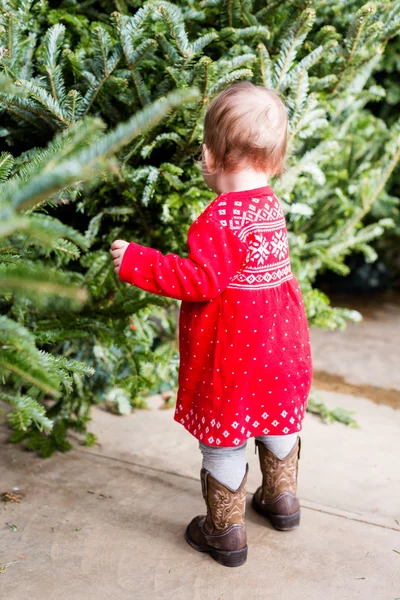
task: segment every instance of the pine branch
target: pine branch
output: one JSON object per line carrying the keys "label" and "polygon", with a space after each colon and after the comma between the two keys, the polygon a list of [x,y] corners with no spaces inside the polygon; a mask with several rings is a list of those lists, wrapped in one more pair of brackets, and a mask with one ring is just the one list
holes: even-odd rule
{"label": "pine branch", "polygon": [[208,96],[211,97],[215,95],[225,87],[230,84],[241,79],[250,78],[253,74],[252,69],[237,69],[220,78],[217,82],[210,87],[208,91]]}
{"label": "pine branch", "polygon": [[272,61],[268,51],[265,45],[260,42],[257,47],[260,67],[262,80],[264,86],[270,89],[274,87],[273,73],[272,68]]}
{"label": "pine branch", "polygon": [[112,13],[115,20],[122,50],[126,64],[129,70],[133,84],[136,89],[142,107],[149,103],[150,99],[147,89],[140,75],[136,70],[138,66],[147,55],[156,45],[155,40],[151,39],[144,40],[135,48],[135,38],[140,36],[134,24],[135,18],[130,18],[121,16],[117,13]]}
{"label": "pine branch", "polygon": [[283,80],[286,74],[290,69],[296,57],[298,49],[306,37],[309,31],[313,25],[315,20],[315,11],[307,8],[300,16],[296,23],[291,28],[286,38],[282,39],[281,48],[278,57],[275,63],[274,73],[275,77],[275,90],[280,90],[282,85]]}
{"label": "pine branch", "polygon": [[144,146],[143,147],[140,153],[143,158],[148,158],[151,154],[154,149],[165,142],[171,141],[177,144],[178,147],[183,147],[183,141],[180,135],[176,133],[172,132],[170,133],[164,133],[157,135],[151,143]]}
{"label": "pine branch", "polygon": [[218,34],[214,31],[203,35],[193,42],[190,46],[190,53],[192,57],[202,51],[205,47],[218,38]]}
{"label": "pine branch", "polygon": [[400,160],[400,138],[398,138],[398,143],[397,150],[392,157],[386,167],[383,171],[375,187],[374,191],[368,198],[364,198],[362,203],[363,205],[361,209],[357,211],[353,217],[346,223],[345,227],[338,232],[338,237],[345,237],[364,217],[370,210],[384,189],[389,179]]}
{"label": "pine branch", "polygon": [[65,100],[66,92],[61,70],[57,62],[63,45],[65,34],[65,27],[61,24],[57,24],[48,30],[44,39],[43,46],[45,57],[43,67],[48,77],[51,93],[58,105],[61,106]]}
{"label": "pine branch", "polygon": [[291,85],[294,80],[299,76],[302,71],[307,71],[321,60],[321,59],[330,49],[338,46],[338,42],[336,40],[332,40],[324,44],[319,46],[298,62],[287,74],[283,79],[280,89],[283,90],[287,87]]}
{"label": "pine branch", "polygon": [[69,124],[64,115],[62,108],[57,100],[42,87],[31,81],[20,80],[19,83],[29,94],[29,96],[35,100],[36,104],[45,109],[45,113],[52,117],[55,122],[51,123],[54,130],[60,123],[63,127],[67,127]]}
{"label": "pine branch", "polygon": [[348,30],[345,40],[345,45],[347,52],[345,65],[339,76],[336,84],[332,91],[332,95],[338,92],[341,85],[347,75],[353,64],[353,61],[356,56],[364,33],[365,33],[373,15],[375,14],[376,10],[375,6],[371,4],[367,4],[358,10],[354,19]]}
{"label": "pine branch", "polygon": [[121,52],[119,45],[113,47],[109,34],[103,27],[99,26],[94,29],[92,38],[93,44],[93,52],[94,56],[93,60],[94,74],[92,74],[92,83],[85,95],[77,113],[81,118],[87,115],[100,92],[116,68],[120,60]]}
{"label": "pine branch", "polygon": [[203,79],[201,93],[201,98],[198,109],[196,118],[191,131],[188,137],[187,141],[185,145],[185,149],[190,148],[195,138],[203,113],[205,107],[208,100],[209,94],[208,90],[209,80],[209,71],[212,64],[212,60],[208,57],[205,57],[200,60],[198,64],[198,68],[196,71],[197,76],[200,72]]}
{"label": "pine branch", "polygon": [[87,291],[83,288],[77,288],[69,283],[68,278],[62,275],[56,270],[38,264],[32,265],[27,262],[8,266],[0,265],[0,290],[2,294],[15,293],[21,293],[27,296],[31,294],[33,298],[53,296],[57,298],[62,298],[75,301],[81,303],[87,300]]}
{"label": "pine branch", "polygon": [[46,417],[46,409],[34,399],[26,395],[22,395],[0,392],[0,398],[3,402],[7,402],[14,410],[6,416],[15,431],[21,431],[25,432],[34,424],[39,430],[47,434],[51,432],[54,423]]}
{"label": "pine branch", "polygon": [[86,237],[79,233],[74,228],[62,223],[58,219],[42,214],[33,214],[28,218],[27,216],[17,217],[11,220],[6,220],[0,226],[0,237],[9,236],[17,232],[23,232],[27,239],[31,242],[39,243],[41,247],[50,250],[55,249],[59,243],[61,238],[66,238],[82,249],[88,249],[88,243]]}
{"label": "pine branch", "polygon": [[59,190],[66,186],[86,179],[96,174],[102,169],[110,169],[113,165],[113,161],[109,162],[109,157],[116,153],[125,145],[156,124],[172,110],[185,102],[196,100],[198,96],[197,90],[185,90],[181,92],[173,92],[166,98],[160,99],[134,115],[130,120],[117,126],[114,130],[106,134],[99,140],[95,142],[88,148],[78,153],[72,158],[63,161],[53,168],[51,172],[44,172],[32,177],[30,181],[20,189],[11,188],[5,192],[7,196],[13,198],[13,204],[18,211],[27,210],[32,207],[41,204]]}
{"label": "pine branch", "polygon": [[154,7],[164,18],[168,26],[170,33],[174,40],[179,52],[184,58],[188,57],[191,50],[184,23],[181,11],[177,6],[169,2],[158,0],[152,3]]}
{"label": "pine branch", "polygon": [[0,155],[0,183],[2,183],[7,180],[8,177],[14,164],[14,159],[10,153],[6,152],[2,152]]}
{"label": "pine branch", "polygon": [[34,102],[29,98],[20,97],[9,94],[4,94],[0,92],[0,108],[5,109],[13,115],[18,124],[19,123],[24,121],[33,127],[33,129],[40,129],[44,130],[42,121],[52,130],[56,130],[56,125],[52,119],[50,119],[47,113],[42,111],[38,103]]}

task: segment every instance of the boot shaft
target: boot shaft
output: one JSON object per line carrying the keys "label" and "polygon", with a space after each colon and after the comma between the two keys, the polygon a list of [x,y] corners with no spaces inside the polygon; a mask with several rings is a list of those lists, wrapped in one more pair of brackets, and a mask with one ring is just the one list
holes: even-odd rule
{"label": "boot shaft", "polygon": [[260,466],[263,478],[262,487],[262,500],[267,501],[277,497],[284,493],[289,493],[296,497],[297,486],[298,464],[300,456],[301,440],[298,438],[291,452],[285,458],[280,459],[262,443],[256,440],[256,444],[259,454]]}
{"label": "boot shaft", "polygon": [[246,502],[246,487],[248,468],[247,464],[245,475],[239,488],[235,492],[218,481],[205,469],[201,469],[201,478],[202,492],[207,508],[207,513],[205,527],[210,532],[221,532],[226,530],[232,525],[244,525]]}

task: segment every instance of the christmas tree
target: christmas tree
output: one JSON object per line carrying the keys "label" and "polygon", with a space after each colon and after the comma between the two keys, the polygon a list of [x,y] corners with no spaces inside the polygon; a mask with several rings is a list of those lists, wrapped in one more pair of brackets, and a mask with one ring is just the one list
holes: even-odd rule
{"label": "christmas tree", "polygon": [[386,89],[374,80],[389,44],[396,40],[400,29],[400,2],[375,3],[313,2],[204,0],[200,2],[118,2],[118,13],[110,2],[2,0],[0,34],[2,84],[0,94],[2,159],[1,231],[2,315],[0,367],[3,384],[2,398],[15,409],[10,415],[15,440],[22,439],[45,454],[68,447],[65,437],[69,426],[85,433],[91,403],[106,400],[122,413],[141,402],[145,393],[175,386],[178,359],[175,333],[176,303],[117,283],[108,251],[113,238],[131,239],[167,252],[186,253],[186,229],[213,197],[203,182],[198,162],[204,113],[210,100],[230,83],[246,78],[277,91],[287,103],[290,122],[288,169],[283,178],[272,183],[287,215],[293,269],[302,287],[310,324],[327,328],[344,326],[346,319],[359,319],[358,312],[330,307],[329,299],[313,285],[317,274],[329,269],[345,276],[347,255],[359,251],[371,262],[377,255],[371,243],[394,224],[391,217],[396,200],[385,191],[400,157],[399,121],[394,120],[390,127],[369,108],[384,98]]}

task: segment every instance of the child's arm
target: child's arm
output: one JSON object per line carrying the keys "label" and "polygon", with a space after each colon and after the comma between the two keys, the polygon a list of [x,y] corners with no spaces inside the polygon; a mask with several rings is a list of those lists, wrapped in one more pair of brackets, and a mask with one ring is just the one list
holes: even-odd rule
{"label": "child's arm", "polygon": [[224,291],[233,276],[238,270],[245,257],[245,246],[227,226],[222,226],[212,219],[200,217],[189,229],[188,238],[188,245],[189,251],[188,258],[182,258],[174,254],[163,255],[160,251],[131,242],[124,251],[125,242],[117,241],[112,244],[114,258],[124,252],[122,262],[114,261],[117,266],[116,271],[119,275],[119,279],[153,293],[178,299],[195,302],[208,300],[217,296]]}

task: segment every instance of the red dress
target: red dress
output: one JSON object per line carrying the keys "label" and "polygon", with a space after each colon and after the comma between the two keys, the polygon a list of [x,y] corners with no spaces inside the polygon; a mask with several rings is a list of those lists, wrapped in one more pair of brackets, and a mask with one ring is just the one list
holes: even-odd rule
{"label": "red dress", "polygon": [[172,254],[164,255],[154,249],[131,243],[126,250],[119,273],[120,279],[153,293],[182,300],[179,322],[180,355],[179,388],[174,418],[199,440],[210,446],[236,446],[255,436],[289,434],[300,431],[312,379],[312,366],[308,326],[299,286],[291,271],[285,220],[280,204],[270,186],[247,191],[224,193],[217,197],[193,223],[188,232],[188,259]]}

